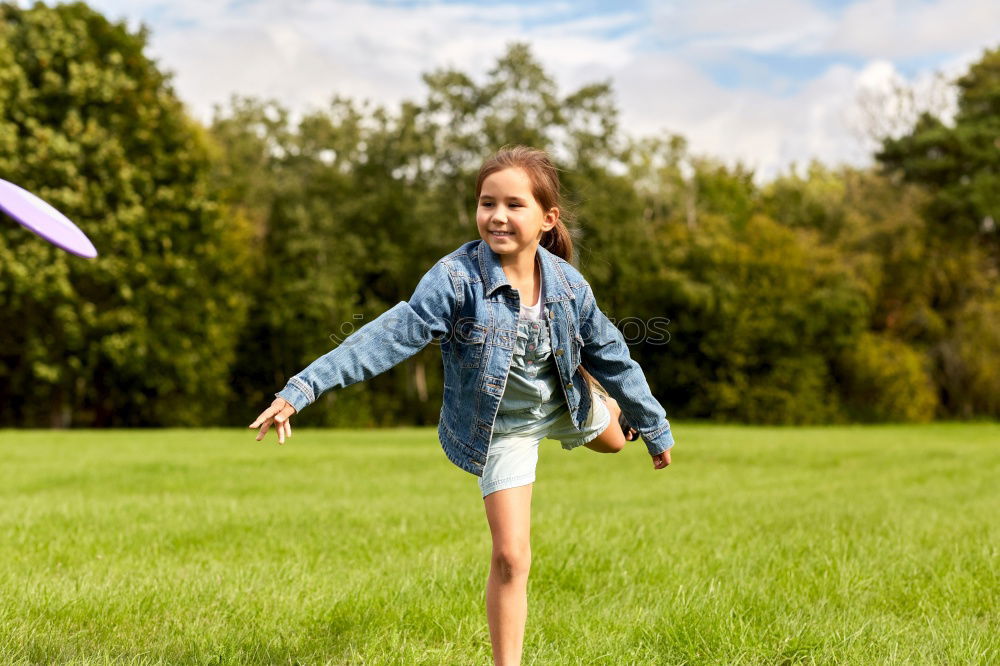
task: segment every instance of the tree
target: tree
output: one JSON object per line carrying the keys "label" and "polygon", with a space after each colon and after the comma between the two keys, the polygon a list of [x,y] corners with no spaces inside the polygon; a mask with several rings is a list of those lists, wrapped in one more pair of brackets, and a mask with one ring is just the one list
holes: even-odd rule
{"label": "tree", "polygon": [[248,272],[249,229],[240,218],[227,218],[210,192],[208,146],[202,129],[189,119],[165,76],[145,54],[147,31],[130,32],[123,23],[112,23],[82,3],[48,7],[40,3],[27,10],[11,4],[0,4],[0,173],[52,203],[77,222],[93,240],[101,256],[91,262],[66,254],[22,229],[5,223],[0,232],[0,307],[10,325],[0,328],[0,420],[17,425],[195,425],[219,419],[230,390],[227,382],[235,332],[243,326],[247,302],[240,288]]}
{"label": "tree", "polygon": [[905,181],[922,184],[933,193],[927,211],[928,220],[941,237],[952,242],[972,241],[989,245],[993,253],[1000,249],[1000,126],[1000,47],[985,53],[957,83],[959,90],[958,112],[953,126],[946,125],[939,119],[927,113],[922,114],[912,132],[897,139],[887,138],[877,156],[886,171]]}
{"label": "tree", "polygon": [[885,172],[896,180],[919,185],[929,194],[923,213],[928,232],[925,266],[930,284],[929,301],[943,323],[940,334],[934,337],[930,351],[934,364],[934,375],[940,379],[941,402],[948,414],[966,417],[982,413],[998,416],[996,395],[1000,394],[1000,375],[988,373],[1000,366],[1000,321],[996,285],[1000,278],[1000,71],[1000,48],[988,50],[957,83],[959,91],[958,111],[953,127],[928,114],[923,114],[911,133],[897,139],[887,139],[877,156]]}
{"label": "tree", "polygon": [[[595,84],[560,97],[554,83],[524,45],[513,44],[480,85],[465,73],[446,69],[426,75],[427,99],[403,104],[397,113],[336,97],[327,108],[313,111],[295,123],[278,104],[234,99],[230,109],[218,112],[211,130],[222,155],[215,176],[230,205],[254,221],[261,247],[265,248],[252,291],[276,290],[284,303],[257,314],[241,338],[233,382],[253,403],[264,399],[292,374],[345,337],[329,334],[356,327],[409,296],[420,277],[433,261],[477,235],[472,215],[476,207],[471,192],[480,161],[503,144],[521,142],[561,151],[582,168],[571,180],[570,190],[586,191],[589,176],[604,177],[590,165],[609,157],[616,116],[607,85]],[[433,423],[438,413],[426,399],[440,386],[440,350],[433,344],[410,363],[364,383],[321,398],[332,409],[304,412],[304,422],[328,425],[388,424],[404,420]],[[619,178],[616,192],[628,194],[628,184]],[[631,256],[638,260],[642,248],[632,247]],[[402,398],[415,393],[420,403]]]}

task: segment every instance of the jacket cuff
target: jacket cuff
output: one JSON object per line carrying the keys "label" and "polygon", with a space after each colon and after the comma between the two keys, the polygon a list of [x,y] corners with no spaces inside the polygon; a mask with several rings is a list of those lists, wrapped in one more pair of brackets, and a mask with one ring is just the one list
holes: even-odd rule
{"label": "jacket cuff", "polygon": [[313,402],[309,387],[295,377],[292,377],[283,389],[275,394],[276,397],[280,397],[284,399],[294,407],[297,413]]}
{"label": "jacket cuff", "polygon": [[655,456],[673,447],[674,441],[670,427],[669,422],[665,422],[662,426],[652,431],[644,432],[640,432],[650,454]]}

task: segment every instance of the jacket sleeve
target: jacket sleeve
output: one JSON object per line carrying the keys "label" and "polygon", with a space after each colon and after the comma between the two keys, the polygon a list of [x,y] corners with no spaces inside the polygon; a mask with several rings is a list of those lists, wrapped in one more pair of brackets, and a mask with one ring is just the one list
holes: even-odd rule
{"label": "jacket sleeve", "polygon": [[446,264],[440,261],[422,277],[409,301],[402,301],[350,335],[337,347],[315,360],[303,370],[289,379],[285,387],[275,395],[288,401],[298,411],[314,402],[323,393],[332,388],[340,388],[372,378],[416,354],[432,340],[448,333],[458,305],[456,288]]}
{"label": "jacket sleeve", "polygon": [[640,365],[631,358],[628,347],[621,332],[598,307],[591,288],[588,283],[581,309],[581,336],[583,340],[582,357],[584,368],[592,374],[618,403],[630,425],[640,433],[651,456],[673,447],[674,442],[665,410],[653,396]]}

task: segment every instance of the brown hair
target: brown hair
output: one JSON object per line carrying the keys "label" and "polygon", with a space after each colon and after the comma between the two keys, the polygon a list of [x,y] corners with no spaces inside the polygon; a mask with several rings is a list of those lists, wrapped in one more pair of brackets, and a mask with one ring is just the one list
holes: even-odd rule
{"label": "brown hair", "polygon": [[567,227],[566,220],[572,221],[572,217],[561,194],[558,171],[546,151],[521,145],[502,147],[482,164],[476,182],[475,195],[477,202],[485,179],[494,173],[510,168],[520,168],[526,173],[532,184],[532,194],[545,212],[554,207],[560,208],[560,216],[555,226],[542,234],[540,245],[568,262],[573,262],[574,246],[573,239],[574,233]]}
{"label": "brown hair", "polygon": [[[521,145],[502,146],[498,151],[485,160],[478,173],[475,191],[475,197],[478,202],[485,179],[494,173],[510,168],[520,168],[526,173],[532,185],[532,194],[545,212],[554,207],[560,208],[560,215],[555,227],[543,233],[539,245],[568,262],[573,262],[574,245],[573,240],[574,234],[566,224],[567,219],[572,220],[560,191],[560,181],[557,169],[546,151]],[[593,376],[582,365],[578,368],[590,387],[607,396],[607,392]]]}

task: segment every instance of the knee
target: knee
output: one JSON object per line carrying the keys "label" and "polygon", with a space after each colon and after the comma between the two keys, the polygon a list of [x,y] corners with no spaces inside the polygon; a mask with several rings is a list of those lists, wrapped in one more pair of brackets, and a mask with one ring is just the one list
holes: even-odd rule
{"label": "knee", "polygon": [[603,452],[610,453],[617,453],[624,449],[626,442],[625,437],[620,435],[616,436],[609,434],[611,433],[605,432],[606,437],[602,439],[603,448]]}
{"label": "knee", "polygon": [[626,444],[625,434],[618,427],[614,427],[614,423],[618,422],[621,413],[621,409],[615,399],[608,397],[607,402],[611,420],[608,426],[604,431],[601,438],[604,445],[604,452],[612,453],[616,453],[622,450]]}
{"label": "knee", "polygon": [[616,453],[620,451],[624,448],[626,442],[623,437],[619,440],[612,437],[609,433],[605,432],[599,437],[592,440],[586,444],[584,446],[596,452],[603,453]]}
{"label": "knee", "polygon": [[494,549],[492,559],[492,568],[503,583],[527,576],[530,569],[531,559],[530,546],[505,546]]}

